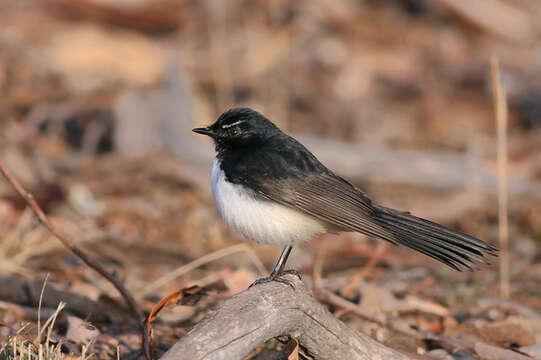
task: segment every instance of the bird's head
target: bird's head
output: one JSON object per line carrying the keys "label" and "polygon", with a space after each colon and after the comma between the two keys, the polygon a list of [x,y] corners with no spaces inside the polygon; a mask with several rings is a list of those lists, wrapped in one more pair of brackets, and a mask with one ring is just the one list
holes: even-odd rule
{"label": "bird's head", "polygon": [[216,145],[218,151],[225,149],[255,144],[258,142],[264,142],[269,138],[281,132],[271,121],[259,113],[249,108],[233,108],[226,111],[220,115],[214,124],[204,128],[196,128],[192,130],[197,133],[206,135],[212,138]]}

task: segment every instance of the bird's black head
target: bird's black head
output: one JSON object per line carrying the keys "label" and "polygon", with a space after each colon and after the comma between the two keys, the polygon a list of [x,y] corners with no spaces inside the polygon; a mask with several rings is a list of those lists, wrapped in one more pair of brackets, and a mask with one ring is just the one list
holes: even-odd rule
{"label": "bird's black head", "polygon": [[225,149],[256,144],[259,142],[264,142],[271,137],[280,133],[280,130],[268,119],[259,113],[249,108],[233,108],[221,114],[215,123],[205,128],[196,128],[191,131],[210,136],[215,142],[217,152]]}

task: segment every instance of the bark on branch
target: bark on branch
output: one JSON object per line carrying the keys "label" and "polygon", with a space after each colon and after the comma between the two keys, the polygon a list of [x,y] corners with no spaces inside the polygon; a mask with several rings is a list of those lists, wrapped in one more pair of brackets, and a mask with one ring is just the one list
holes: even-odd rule
{"label": "bark on branch", "polygon": [[293,276],[287,276],[296,284],[296,290],[282,283],[272,282],[258,285],[232,297],[210,313],[163,356],[161,360],[188,359],[194,360],[241,359],[268,339],[278,336],[288,334],[296,338],[303,347],[316,359],[334,359],[407,360],[407,357],[373,340],[368,336],[353,330],[337,319],[313,297],[311,292],[302,281]]}

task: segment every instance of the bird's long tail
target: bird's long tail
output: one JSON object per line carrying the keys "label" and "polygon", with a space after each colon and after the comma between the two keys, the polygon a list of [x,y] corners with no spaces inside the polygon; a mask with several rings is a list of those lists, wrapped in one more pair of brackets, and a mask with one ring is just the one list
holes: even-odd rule
{"label": "bird's long tail", "polygon": [[490,264],[484,256],[486,254],[497,256],[496,248],[480,240],[459,231],[453,230],[433,222],[413,216],[409,213],[375,205],[375,218],[379,225],[390,232],[395,243],[409,247],[427,255],[457,270],[474,270],[479,269],[477,263]]}

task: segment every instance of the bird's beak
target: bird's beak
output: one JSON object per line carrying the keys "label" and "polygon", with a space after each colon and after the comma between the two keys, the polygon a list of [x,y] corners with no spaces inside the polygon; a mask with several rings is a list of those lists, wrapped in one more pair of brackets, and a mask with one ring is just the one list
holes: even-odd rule
{"label": "bird's beak", "polygon": [[215,132],[208,127],[204,128],[195,128],[191,130],[194,132],[200,134],[206,135],[212,137],[215,135]]}

